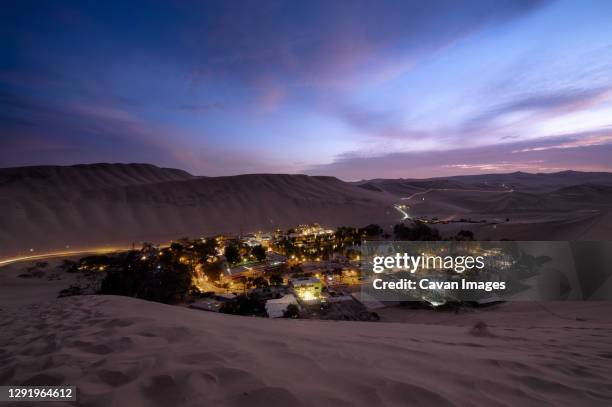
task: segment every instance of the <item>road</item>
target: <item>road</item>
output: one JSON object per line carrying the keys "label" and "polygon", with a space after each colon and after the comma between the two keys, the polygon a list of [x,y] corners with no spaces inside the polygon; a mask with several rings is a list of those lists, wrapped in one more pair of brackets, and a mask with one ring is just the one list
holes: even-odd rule
{"label": "road", "polygon": [[84,250],[70,250],[49,252],[37,254],[16,257],[10,258],[0,259],[0,266],[3,266],[23,261],[41,260],[58,257],[66,257],[79,255],[96,254],[103,254],[120,251],[130,250],[132,246],[126,247],[114,247],[92,248]]}
{"label": "road", "polygon": [[417,192],[407,197],[399,198],[402,200],[410,200],[417,196],[426,194],[430,192],[437,191],[451,191],[470,192],[493,193],[510,193],[514,192],[514,189],[494,190],[471,189],[451,188],[440,188],[438,189],[429,189],[425,191]]}
{"label": "road", "polygon": [[394,209],[395,209],[402,214],[402,221],[410,218],[409,214],[406,212],[404,208],[401,207],[404,206],[399,204],[395,204],[393,205]]}
{"label": "road", "polygon": [[[416,197],[416,196],[425,195],[430,192],[437,191],[450,191],[473,192],[496,193],[510,193],[514,192],[514,189],[494,190],[471,189],[449,188],[445,188],[433,189],[433,188],[425,191],[417,192],[407,197],[399,198],[403,201],[410,200]],[[410,218],[410,216],[404,207],[400,204],[394,204],[393,206],[402,216],[402,221]]]}

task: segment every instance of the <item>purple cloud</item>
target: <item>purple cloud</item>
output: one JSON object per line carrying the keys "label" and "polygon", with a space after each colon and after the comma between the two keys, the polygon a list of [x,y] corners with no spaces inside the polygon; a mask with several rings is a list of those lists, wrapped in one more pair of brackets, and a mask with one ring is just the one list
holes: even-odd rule
{"label": "purple cloud", "polygon": [[478,147],[437,151],[411,152],[402,152],[371,156],[352,154],[341,155],[332,163],[312,167],[307,172],[312,175],[333,174],[343,179],[354,180],[377,178],[425,178],[439,176],[461,175],[481,173],[523,171],[528,172],[554,172],[570,168],[587,171],[612,171],[612,163],[609,158],[612,154],[612,131],[597,133],[574,134],[535,140]]}

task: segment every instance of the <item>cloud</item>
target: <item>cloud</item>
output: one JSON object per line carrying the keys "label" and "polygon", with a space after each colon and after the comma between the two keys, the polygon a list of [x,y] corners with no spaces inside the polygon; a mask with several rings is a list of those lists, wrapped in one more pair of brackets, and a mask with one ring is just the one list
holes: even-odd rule
{"label": "cloud", "polygon": [[523,171],[530,172],[550,172],[568,169],[591,171],[612,171],[612,163],[609,158],[612,154],[612,139],[605,130],[599,133],[574,134],[535,140],[468,148],[444,150],[440,151],[435,150],[419,152],[401,152],[370,156],[353,153],[340,155],[332,163],[315,166],[308,169],[307,173],[314,175],[326,174],[334,175],[347,180],[354,180],[374,178],[422,178],[479,173]]}
{"label": "cloud", "polygon": [[[342,105],[331,111],[360,135],[364,136],[363,151],[404,151],[408,149],[427,150],[434,144],[440,149],[453,149],[489,145],[493,143],[526,140],[535,137],[529,133],[531,126],[535,124],[539,125],[554,117],[567,117],[572,113],[587,111],[607,101],[612,93],[612,87],[600,87],[592,89],[568,89],[546,92],[535,92],[525,95],[515,96],[508,101],[493,108],[485,109],[483,113],[475,113],[453,126],[421,128],[415,127],[418,123],[406,123],[404,118],[408,113],[401,114],[400,110],[376,110],[359,107]],[[590,142],[595,143],[602,138],[601,132],[597,131]],[[584,137],[574,143],[582,144],[587,143],[586,133],[582,133]],[[509,117],[513,118],[508,121],[501,120]],[[540,148],[562,148],[552,146]],[[527,115],[516,115],[524,112]]]}
{"label": "cloud", "polygon": [[599,132],[587,133],[581,135],[581,137],[569,137],[563,138],[554,143],[548,143],[545,145],[525,148],[517,150],[513,150],[512,153],[522,153],[542,151],[558,149],[574,149],[584,147],[598,146],[603,145],[612,144],[612,130],[604,131],[603,133]]}
{"label": "cloud", "polygon": [[468,122],[471,126],[481,126],[485,124],[489,124],[493,121],[505,115],[519,112],[536,113],[542,113],[546,115],[556,115],[585,109],[596,104],[609,97],[612,89],[609,86],[590,89],[578,89],[574,88],[558,89],[553,91],[532,93],[524,95],[515,96],[513,100],[495,107],[475,117],[471,118]]}
{"label": "cloud", "polygon": [[[596,146],[607,152],[609,137],[601,132],[528,140],[563,129],[576,131],[605,125],[605,111],[599,107],[610,100],[609,65],[592,63],[607,60],[601,51],[582,61],[583,51],[576,51],[566,76],[559,58],[574,51],[560,38],[548,55],[533,57],[534,48],[521,42],[526,31],[545,43],[557,29],[557,5],[543,11],[547,1],[464,1],[440,0],[428,2],[323,2],[243,1],[239,7],[229,2],[182,2],[144,7],[132,2],[119,10],[85,2],[56,9],[50,2],[39,8],[13,7],[7,13],[8,64],[0,72],[0,127],[4,135],[0,163],[112,160],[118,155],[133,161],[150,161],[206,174],[292,169],[283,160],[315,162],[342,150],[354,150],[310,170],[353,178],[411,171],[426,176],[440,172],[492,170],[495,161],[506,169],[518,167],[546,170],[559,167],[562,156],[570,166],[602,165]],[[550,119],[566,117],[585,126],[568,127]],[[580,164],[567,154],[574,151],[586,161]],[[586,120],[573,114],[594,111]],[[59,29],[55,17],[67,23]],[[318,155],[317,146],[327,151]]]}
{"label": "cloud", "polygon": [[226,3],[204,10],[190,12],[206,14],[207,25],[185,27],[181,36],[187,54],[181,55],[192,64],[193,82],[198,84],[223,78],[239,81],[257,91],[263,77],[274,87],[287,87],[302,91],[317,88],[331,92],[388,79],[409,69],[418,60],[489,24],[498,24],[524,16],[537,9],[548,1],[500,1],[492,2],[466,1],[459,7],[451,0],[438,0],[424,3],[404,2],[375,3],[364,1],[352,2],[350,6],[340,2],[312,2],[297,4],[293,2],[262,3],[257,1],[243,2],[239,8]]}
{"label": "cloud", "polygon": [[195,174],[212,176],[285,169],[281,164],[271,165],[264,153],[255,151],[246,152],[212,145],[206,142],[205,134],[195,134],[191,131],[173,125],[153,124],[115,106],[90,101],[77,103],[56,103],[42,99],[8,93],[0,93],[0,110],[16,120],[0,120],[0,129],[3,138],[3,147],[0,151],[0,167],[51,164],[70,164],[100,162],[148,162],[167,167],[175,167],[187,170]]}

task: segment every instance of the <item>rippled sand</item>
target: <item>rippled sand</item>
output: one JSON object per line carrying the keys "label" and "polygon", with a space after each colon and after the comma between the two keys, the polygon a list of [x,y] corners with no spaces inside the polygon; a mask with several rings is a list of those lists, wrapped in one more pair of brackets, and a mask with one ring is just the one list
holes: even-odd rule
{"label": "rippled sand", "polygon": [[[79,405],[104,406],[112,405],[299,406],[399,406],[410,405],[471,406],[566,405],[608,406],[612,404],[612,322],[609,303],[589,304],[581,317],[559,318],[548,313],[536,313],[518,308],[511,312],[493,311],[467,317],[437,314],[429,320],[423,312],[415,313],[414,322],[392,323],[370,323],[297,320],[272,320],[216,314],[122,297],[82,296],[54,300],[15,307],[4,307],[0,313],[0,383],[43,385],[66,384],[79,386]],[[488,322],[481,330],[473,324],[477,317]],[[530,312],[537,320],[529,321]]]}

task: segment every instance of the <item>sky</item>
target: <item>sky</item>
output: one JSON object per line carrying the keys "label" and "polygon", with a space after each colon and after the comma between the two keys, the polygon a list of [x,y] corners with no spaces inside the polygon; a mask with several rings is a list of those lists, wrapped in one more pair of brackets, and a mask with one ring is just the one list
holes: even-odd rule
{"label": "sky", "polygon": [[4,2],[0,20],[0,167],[107,162],[145,162],[210,176],[250,173],[300,173],[335,176],[347,180],[375,178],[414,178],[498,172],[612,171],[612,1],[509,1],[253,1],[60,1],[46,2],[21,0]]}

